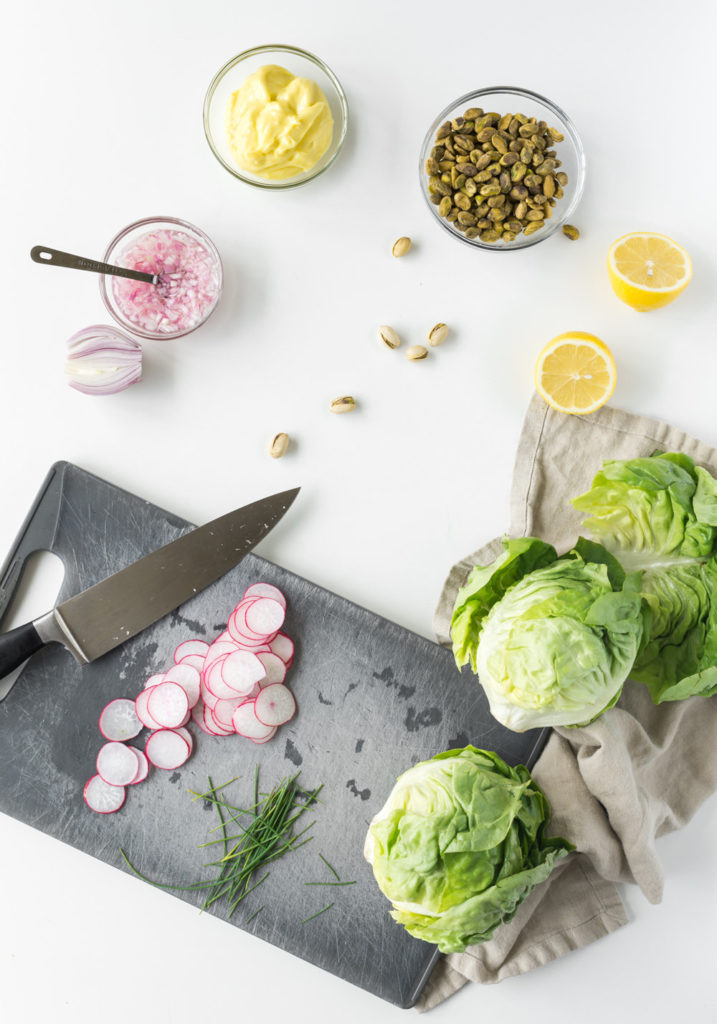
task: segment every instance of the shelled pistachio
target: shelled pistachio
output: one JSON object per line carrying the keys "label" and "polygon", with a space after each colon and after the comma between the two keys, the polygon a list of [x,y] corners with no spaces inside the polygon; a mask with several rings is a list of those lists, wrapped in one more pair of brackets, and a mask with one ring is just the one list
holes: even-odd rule
{"label": "shelled pistachio", "polygon": [[434,145],[426,162],[429,198],[438,208],[439,215],[451,223],[468,238],[477,238],[485,242],[511,241],[521,234],[530,235],[541,229],[552,214],[552,209],[563,196],[568,180],[554,146],[563,141],[563,135],[547,122],[521,114],[485,112],[480,108],[470,108],[463,115],[446,122],[438,129]]}

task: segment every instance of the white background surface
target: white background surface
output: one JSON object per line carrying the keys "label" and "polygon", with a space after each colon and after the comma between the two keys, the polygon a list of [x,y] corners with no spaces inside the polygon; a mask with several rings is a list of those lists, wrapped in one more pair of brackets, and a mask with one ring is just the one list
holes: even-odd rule
{"label": "white background surface", "polygon": [[[3,101],[3,434],[0,550],[7,550],[51,462],[67,459],[197,523],[273,490],[301,483],[301,501],[258,552],[426,636],[443,577],[454,560],[505,529],[513,457],[540,347],[568,328],[595,332],[611,346],[619,369],[613,405],[664,419],[717,446],[714,209],[714,6],[710,1],[536,5],[334,2],[250,4],[232,0],[103,3],[30,0],[11,9],[0,64]],[[0,988],[6,1022],[189,1022],[239,1017],[350,1022],[399,1020],[401,1011],[36,832],[4,817],[0,821]],[[715,1021],[717,799],[712,798],[682,832],[659,841],[666,879],[664,902],[651,908],[634,888],[625,893],[632,922],[600,943],[523,977],[489,987],[465,989],[430,1017],[438,1023],[463,1016],[505,1024],[523,1019],[545,1024],[571,1012],[583,1023],[638,1020],[648,1009],[653,1021]],[[474,251],[452,240],[430,218],[417,185],[417,154],[425,129],[442,106],[468,90],[498,83],[524,86],[550,97],[572,115],[587,150],[588,174],[577,244],[558,236],[524,252],[501,255]],[[93,400],[63,383],[63,343],[76,329],[107,320],[94,275],[37,267],[27,256],[37,242],[98,258],[121,226],[153,213],[184,217],[206,230],[223,255],[227,286],[220,307],[206,327],[184,340],[146,345],[145,381],[119,396]],[[285,194],[265,194],[233,180],[213,159],[202,134],[203,92],[217,68],[241,49],[278,40],[323,56],[345,85],[351,116],[349,139],[336,165],[311,185]],[[686,293],[669,308],[636,315],[612,296],[604,265],[608,245],[622,233],[643,229],[660,230],[680,240],[694,257],[695,277]],[[424,363],[414,364],[378,345],[374,329],[386,322],[415,344],[438,319],[451,324],[451,338]],[[265,455],[268,438],[281,429],[297,440],[291,455],[276,463]],[[361,410],[338,418],[326,412],[331,397],[355,393]],[[416,241],[409,258],[393,260],[390,245],[402,233]]]}

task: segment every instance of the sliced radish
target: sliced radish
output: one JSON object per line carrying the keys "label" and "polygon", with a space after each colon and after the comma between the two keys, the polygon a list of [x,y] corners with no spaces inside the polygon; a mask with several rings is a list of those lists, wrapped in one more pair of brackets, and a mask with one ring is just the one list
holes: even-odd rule
{"label": "sliced radish", "polygon": [[138,735],[143,728],[143,724],[138,717],[135,708],[135,702],[130,699],[120,698],[110,701],[103,710],[99,719],[99,729],[105,739],[112,741],[123,741],[131,739]]}
{"label": "sliced radish", "polygon": [[262,634],[257,634],[250,630],[246,623],[245,614],[247,609],[240,604],[231,615],[228,621],[228,631],[235,644],[239,644],[245,647],[263,646],[266,642],[266,636]]}
{"label": "sliced radish", "polygon": [[164,673],[160,673],[151,675],[147,680],[144,685],[144,689],[148,689],[162,682],[164,677]]}
{"label": "sliced radish", "polygon": [[112,741],[101,746],[96,762],[97,772],[106,783],[112,786],[124,786],[130,784],[137,774],[139,767],[139,762],[134,749],[120,742]]}
{"label": "sliced radish", "polygon": [[190,709],[187,694],[179,684],[174,682],[162,682],[150,690],[147,706],[149,714],[161,727],[171,729],[183,723]]}
{"label": "sliced radish", "polygon": [[149,762],[158,768],[165,770],[172,770],[178,768],[185,763],[190,754],[190,746],[182,735],[171,729],[161,729],[152,733],[146,742],[145,752]]}
{"label": "sliced radish", "polygon": [[190,754],[193,752],[194,746],[194,738],[191,732],[187,728],[183,727],[178,727],[174,730],[183,737],[189,746]]}
{"label": "sliced radish", "polygon": [[255,685],[261,681],[266,675],[266,669],[260,657],[248,651],[239,650],[229,655],[221,662],[220,670],[223,681],[238,694],[243,695],[251,691]]}
{"label": "sliced radish", "polygon": [[219,700],[220,698],[216,697],[206,686],[206,685],[202,680],[201,689],[200,703],[202,702],[211,708],[213,708]]}
{"label": "sliced radish", "polygon": [[265,637],[274,637],[284,621],[285,615],[285,609],[279,602],[270,598],[260,598],[251,604],[244,615],[249,632]]}
{"label": "sliced radish", "polygon": [[238,696],[234,699],[226,700],[219,700],[215,706],[211,709],[212,713],[212,717],[219,727],[226,729],[233,733],[233,713],[240,704],[244,702],[245,698]]}
{"label": "sliced radish", "polygon": [[210,647],[205,657],[204,668],[207,669],[218,659],[232,653],[237,650],[237,644],[233,640],[229,641],[215,641]]}
{"label": "sliced radish", "polygon": [[258,720],[268,726],[279,726],[289,721],[295,713],[296,709],[295,699],[291,691],[281,683],[276,683],[263,688],[255,700],[255,713]]}
{"label": "sliced radish", "polygon": [[213,662],[209,669],[205,671],[203,679],[205,688],[214,696],[220,699],[232,699],[237,696],[237,691],[228,685],[223,678],[223,669],[225,658]]}
{"label": "sliced radish", "polygon": [[276,733],[279,727],[273,727],[268,735],[260,739],[252,738],[250,737],[252,742],[258,745],[264,744],[272,739]]}
{"label": "sliced radish", "polygon": [[139,766],[137,774],[130,784],[135,785],[145,780],[149,771],[149,762],[144,752],[136,747],[132,747],[137,757]]}
{"label": "sliced radish", "polygon": [[256,597],[262,597],[271,598],[281,604],[284,609],[286,609],[286,599],[282,592],[275,586],[269,583],[263,582],[258,582],[249,586],[244,593],[243,598]]}
{"label": "sliced radish", "polygon": [[179,644],[175,650],[174,655],[175,664],[180,664],[187,656],[204,656],[209,648],[209,644],[205,641],[198,639],[190,639]]}
{"label": "sliced radish", "polygon": [[160,728],[160,724],[150,715],[148,708],[149,697],[157,684],[154,686],[150,687],[140,692],[135,702],[135,709],[138,717],[145,727],[153,730]]}
{"label": "sliced radish", "polygon": [[164,676],[163,682],[175,682],[183,689],[187,697],[189,709],[195,706],[199,698],[200,694],[201,671],[184,662],[172,667]]}
{"label": "sliced radish", "polygon": [[205,705],[204,714],[204,725],[206,730],[215,736],[224,736],[231,735],[234,730],[223,725],[215,718],[213,709]]}
{"label": "sliced radish", "polygon": [[270,650],[279,656],[285,664],[288,670],[293,661],[295,646],[293,640],[286,634],[280,631],[276,635],[270,644]]}
{"label": "sliced radish", "polygon": [[216,735],[216,733],[210,730],[205,723],[206,706],[201,702],[193,708],[191,713],[192,719],[197,726],[204,732],[209,735]]}
{"label": "sliced radish", "polygon": [[201,673],[205,663],[205,655],[196,654],[185,656],[179,664],[185,665],[189,665],[196,669]]}
{"label": "sliced radish", "polygon": [[126,793],[124,786],[117,786],[111,785],[104,781],[98,773],[86,782],[83,792],[84,799],[88,807],[95,812],[103,814],[113,813],[119,810],[125,801]]}
{"label": "sliced radish", "polygon": [[280,657],[272,652],[258,654],[257,658],[263,666],[265,671],[265,677],[261,682],[261,688],[276,683],[282,683],[286,677],[287,671],[286,666]]}
{"label": "sliced radish", "polygon": [[260,721],[255,714],[254,701],[246,701],[238,706],[235,711],[233,717],[233,721],[234,731],[245,737],[256,740],[267,739],[273,730],[273,726],[268,726]]}

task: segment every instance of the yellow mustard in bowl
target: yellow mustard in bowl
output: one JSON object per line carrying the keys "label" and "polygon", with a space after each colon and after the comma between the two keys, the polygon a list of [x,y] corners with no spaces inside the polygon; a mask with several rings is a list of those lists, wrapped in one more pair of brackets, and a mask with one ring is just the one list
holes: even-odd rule
{"label": "yellow mustard in bowl", "polygon": [[295,76],[279,65],[265,65],[249,76],[229,100],[226,123],[227,141],[231,152],[239,167],[255,176],[271,181],[283,180],[305,173],[315,166],[330,146],[333,132],[333,120],[328,102],[318,85],[310,79]]}

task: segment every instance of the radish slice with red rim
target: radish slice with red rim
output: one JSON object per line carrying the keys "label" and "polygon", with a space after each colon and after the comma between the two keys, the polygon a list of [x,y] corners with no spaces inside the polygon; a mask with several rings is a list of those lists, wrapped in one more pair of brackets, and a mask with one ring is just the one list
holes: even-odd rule
{"label": "radish slice with red rim", "polygon": [[134,749],[120,742],[112,741],[103,745],[98,753],[96,762],[97,774],[108,784],[112,786],[125,786],[131,783],[139,771],[139,762]]}
{"label": "radish slice with red rim", "polygon": [[207,669],[217,660],[233,652],[237,649],[237,644],[233,640],[229,641],[215,641],[210,647],[205,657],[204,668]]}
{"label": "radish slice with red rim", "polygon": [[204,687],[215,697],[221,699],[231,699],[237,696],[237,692],[224,681],[223,674],[223,664],[225,659],[218,659],[205,672],[203,678]]}
{"label": "radish slice with red rim", "polygon": [[270,741],[274,737],[279,727],[273,727],[269,733],[269,734],[262,738],[258,739],[250,737],[252,742],[258,745],[260,745]]}
{"label": "radish slice with red rim", "polygon": [[239,695],[244,695],[251,691],[255,685],[261,681],[266,675],[266,669],[260,657],[248,651],[236,651],[225,658],[221,664],[221,673],[223,681]]}
{"label": "radish slice with red rim", "polygon": [[205,705],[201,702],[193,708],[191,714],[192,719],[197,726],[206,734],[214,736],[216,733],[210,730],[205,723],[205,716],[207,709]]}
{"label": "radish slice with red rim", "polygon": [[246,701],[238,706],[235,711],[233,717],[233,721],[234,731],[241,735],[251,739],[259,740],[269,738],[269,734],[273,732],[273,727],[266,725],[260,721],[255,714],[254,701]]}
{"label": "radish slice with red rim", "polygon": [[265,671],[265,678],[260,682],[261,688],[276,683],[283,683],[287,673],[286,665],[279,656],[270,652],[257,655],[257,658],[263,666]]}
{"label": "radish slice with red rim", "polygon": [[137,774],[130,784],[131,785],[135,785],[145,780],[149,771],[149,762],[144,752],[136,747],[132,747],[137,757],[139,766]]}
{"label": "radish slice with red rim", "polygon": [[189,665],[201,673],[204,667],[205,661],[205,655],[193,654],[189,655],[185,656],[179,664],[184,665]]}
{"label": "radish slice with red rim", "polygon": [[286,598],[278,587],[266,582],[258,582],[249,586],[244,593],[243,599],[254,597],[254,598],[263,597],[269,598],[275,600],[286,610]]}
{"label": "radish slice with red rim", "polygon": [[277,726],[285,724],[292,718],[296,710],[296,703],[293,694],[287,687],[280,683],[276,683],[263,688],[255,701],[255,713],[258,720],[268,726]]}
{"label": "radish slice with red rim", "polygon": [[175,650],[174,655],[175,664],[180,664],[187,656],[204,656],[209,648],[209,644],[205,641],[198,639],[190,639],[179,644]]}
{"label": "radish slice with red rim", "polygon": [[194,738],[191,732],[185,727],[178,727],[173,731],[175,731],[184,738],[188,745],[189,746],[190,754],[193,752],[194,746]]}
{"label": "radish slice with red rim", "polygon": [[147,708],[149,715],[163,728],[171,729],[184,723],[187,713],[190,709],[187,694],[179,684],[174,682],[162,682],[150,690],[148,699]]}
{"label": "radish slice with red rim", "polygon": [[164,678],[164,673],[158,673],[150,676],[147,680],[144,685],[144,689],[149,689],[154,686],[162,682]]}
{"label": "radish slice with red rim", "polygon": [[190,754],[190,747],[185,738],[173,729],[161,729],[151,734],[146,743],[145,752],[149,762],[158,768],[165,770],[171,770],[181,767],[187,760]]}
{"label": "radish slice with red rim", "polygon": [[248,628],[246,624],[244,611],[239,605],[228,619],[228,630],[234,642],[244,647],[249,647],[262,646],[267,642],[265,636],[260,634],[256,634]]}
{"label": "radish slice with red rim", "polygon": [[200,695],[201,672],[187,663],[181,663],[172,667],[164,676],[163,682],[175,682],[183,689],[187,697],[188,703],[190,709],[196,705]]}
{"label": "radish slice with red rim", "polygon": [[284,621],[285,615],[285,609],[279,602],[270,598],[258,598],[244,613],[246,624],[250,634],[255,634],[266,637],[274,637]]}
{"label": "radish slice with red rim", "polygon": [[234,730],[223,726],[220,722],[215,719],[213,709],[205,705],[204,714],[204,723],[206,731],[215,736],[224,736],[231,735]]}
{"label": "radish slice with red rim", "polygon": [[216,705],[220,698],[216,697],[206,686],[206,684],[202,681],[201,688],[200,704],[203,703],[212,708]]}
{"label": "radish slice with red rim", "polygon": [[215,706],[211,709],[212,713],[212,717],[219,727],[226,729],[233,733],[233,713],[239,705],[244,702],[245,698],[239,696],[234,699],[224,700],[219,700]]}
{"label": "radish slice with red rim", "polygon": [[101,713],[99,720],[99,730],[107,741],[125,741],[136,737],[143,728],[143,724],[137,715],[134,700],[123,698],[119,698],[109,702]]}
{"label": "radish slice with red rim", "polygon": [[285,633],[279,631],[270,643],[270,648],[271,652],[276,654],[285,664],[288,670],[293,661],[295,648],[293,640]]}
{"label": "radish slice with red rim", "polygon": [[150,715],[148,708],[148,701],[154,686],[140,692],[135,701],[135,709],[138,717],[145,727],[153,730],[160,728],[160,724]]}
{"label": "radish slice with red rim", "polygon": [[95,812],[103,814],[113,813],[119,810],[125,801],[126,791],[124,786],[114,786],[105,782],[100,775],[96,774],[86,782],[83,792],[83,797],[88,807]]}

